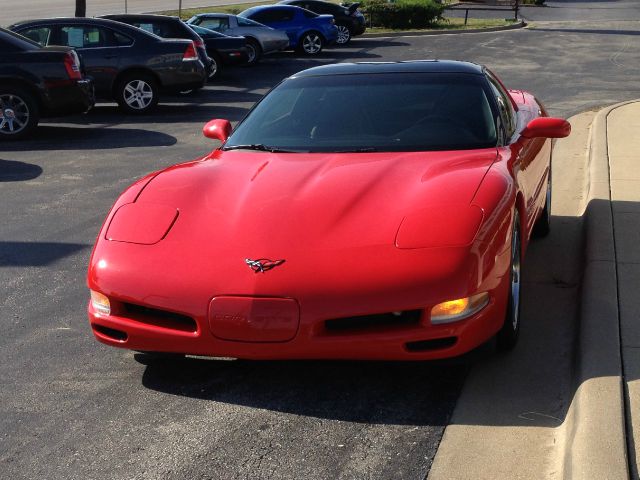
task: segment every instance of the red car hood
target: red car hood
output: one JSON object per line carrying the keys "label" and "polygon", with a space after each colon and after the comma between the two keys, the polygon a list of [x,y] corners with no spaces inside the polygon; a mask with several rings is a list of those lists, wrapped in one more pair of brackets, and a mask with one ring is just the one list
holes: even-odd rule
{"label": "red car hood", "polygon": [[290,154],[238,151],[216,151],[207,159],[174,166],[160,173],[144,189],[135,202],[167,205],[178,210],[178,217],[166,239],[184,244],[204,246],[222,254],[241,251],[248,257],[282,258],[296,250],[315,251],[392,244],[403,218],[407,215],[428,207],[447,205],[451,211],[467,209],[486,172],[498,155],[494,149],[458,152],[363,153],[353,154]]}

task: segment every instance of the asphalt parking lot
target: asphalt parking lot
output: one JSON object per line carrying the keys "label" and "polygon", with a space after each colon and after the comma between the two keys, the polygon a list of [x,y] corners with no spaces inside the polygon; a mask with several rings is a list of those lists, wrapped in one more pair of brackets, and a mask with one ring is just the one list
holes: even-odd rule
{"label": "asphalt parking lot", "polygon": [[[424,479],[469,370],[488,359],[484,350],[470,359],[432,363],[264,362],[195,359],[150,363],[145,357],[99,345],[92,337],[84,312],[88,294],[84,278],[93,240],[112,202],[129,183],[150,171],[203,155],[216,145],[201,135],[201,126],[212,117],[238,121],[252,104],[283,77],[308,67],[330,62],[406,60],[437,57],[470,60],[488,65],[510,87],[533,91],[549,108],[552,115],[567,116],[592,108],[639,97],[640,40],[625,21],[587,21],[580,23],[538,23],[534,29],[496,33],[354,40],[348,48],[327,50],[319,59],[300,59],[289,53],[270,57],[254,68],[228,69],[219,82],[189,97],[172,97],[151,116],[123,117],[114,105],[101,104],[87,115],[43,124],[32,140],[0,145],[0,297],[2,328],[0,349],[0,478],[142,478],[157,479],[323,478]],[[565,254],[575,248],[578,233],[565,219],[553,219],[566,235],[533,243],[527,259],[528,289],[549,299],[543,309],[529,300],[522,321],[531,324],[555,304],[570,306],[577,293],[576,256]],[[569,368],[570,354],[554,367],[560,377]],[[570,327],[573,311],[569,308],[561,312]],[[562,329],[562,342],[570,342],[571,331]]]}

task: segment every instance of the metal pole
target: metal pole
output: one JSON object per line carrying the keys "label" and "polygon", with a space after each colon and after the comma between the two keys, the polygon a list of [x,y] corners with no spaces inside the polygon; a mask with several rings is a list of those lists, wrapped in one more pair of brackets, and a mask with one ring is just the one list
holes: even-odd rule
{"label": "metal pole", "polygon": [[125,14],[128,13],[128,0],[125,0]]}
{"label": "metal pole", "polygon": [[178,17],[181,17],[182,4],[182,0],[179,0],[178,13]]}
{"label": "metal pole", "polygon": [[515,21],[519,20],[518,19],[519,4],[519,0],[515,0]]}
{"label": "metal pole", "polygon": [[468,20],[469,9],[466,9],[465,12],[465,17],[464,24],[466,27]]}

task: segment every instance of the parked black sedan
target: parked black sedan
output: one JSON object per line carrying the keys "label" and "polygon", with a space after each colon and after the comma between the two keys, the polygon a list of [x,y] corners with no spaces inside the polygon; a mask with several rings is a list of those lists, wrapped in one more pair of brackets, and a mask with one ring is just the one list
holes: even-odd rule
{"label": "parked black sedan", "polygon": [[194,25],[186,24],[198,34],[204,40],[208,54],[218,65],[217,71],[211,70],[210,79],[218,76],[220,72],[220,65],[240,65],[247,64],[249,60],[249,51],[246,38],[241,36],[230,36],[209,29]]}
{"label": "parked black sedan", "polygon": [[56,18],[21,22],[8,27],[13,31],[21,34],[43,45],[60,45],[74,47],[81,56],[87,75],[93,78],[97,96],[116,100],[122,109],[131,113],[147,113],[158,103],[160,91],[171,91],[175,92],[202,87],[206,81],[205,67],[199,59],[194,43],[189,40],[166,40],[137,28],[110,20],[93,18]]}
{"label": "parked black sedan", "polygon": [[206,39],[179,18],[170,16],[145,14],[115,14],[102,17],[131,25],[153,33],[164,38],[179,38],[193,40],[197,48],[200,58],[206,66],[210,78],[214,78],[220,74],[223,65],[231,64],[246,61],[246,39],[227,39],[214,38],[217,34],[209,35],[209,31],[205,32]]}
{"label": "parked black sedan", "polygon": [[21,138],[29,134],[37,125],[40,117],[87,112],[94,104],[93,86],[91,80],[84,78],[78,56],[73,49],[60,47],[44,47],[10,31],[0,28],[0,140]]}
{"label": "parked black sedan", "polygon": [[346,7],[328,1],[318,0],[283,0],[277,3],[288,5],[294,5],[300,7],[318,14],[329,14],[333,15],[338,29],[338,37],[335,44],[343,45],[349,42],[353,36],[361,35],[366,29],[365,19],[363,14],[358,9],[361,3],[353,3]]}

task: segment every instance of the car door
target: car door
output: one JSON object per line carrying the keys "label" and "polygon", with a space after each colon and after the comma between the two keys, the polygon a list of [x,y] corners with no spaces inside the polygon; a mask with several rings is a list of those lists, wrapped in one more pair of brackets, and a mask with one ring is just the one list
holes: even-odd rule
{"label": "car door", "polygon": [[55,34],[57,44],[67,46],[74,47],[81,56],[86,73],[94,79],[95,88],[97,92],[110,92],[113,82],[119,69],[120,57],[119,47],[111,30],[105,27],[88,24],[62,24],[57,27]]}
{"label": "car door", "polygon": [[298,35],[300,29],[300,25],[294,21],[296,11],[292,8],[276,7],[259,12],[260,20],[257,16],[254,20],[276,29],[284,31],[289,38],[292,45],[297,45]]}

